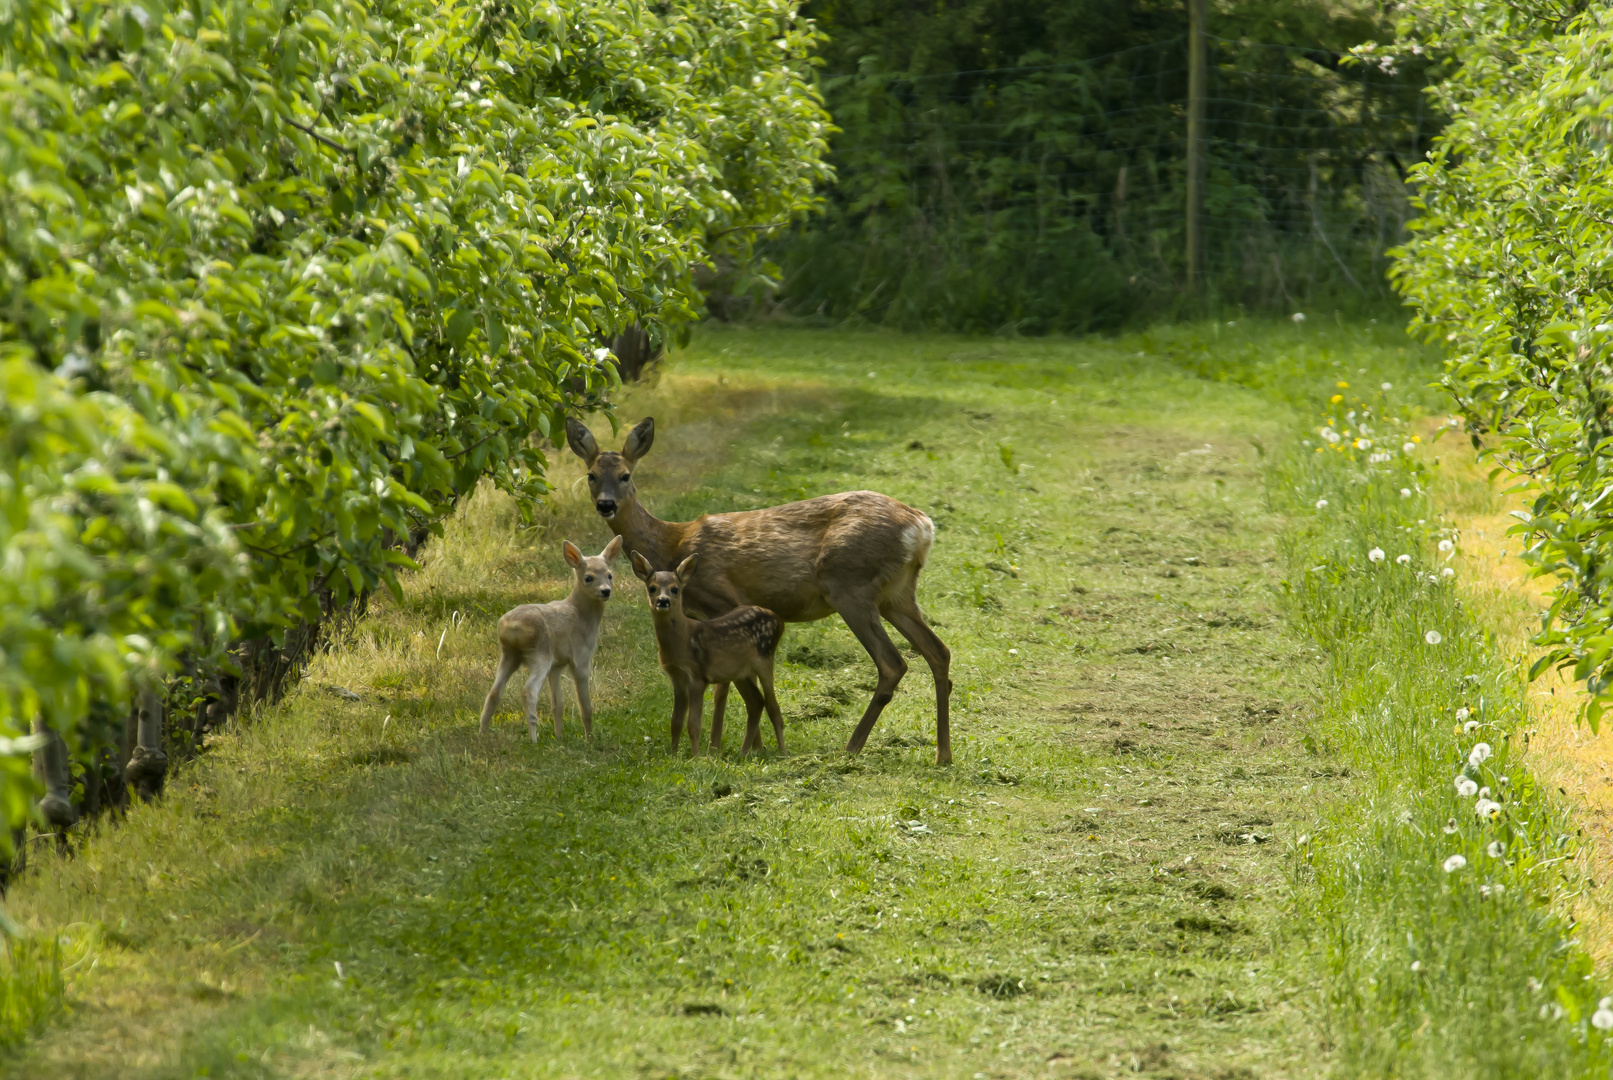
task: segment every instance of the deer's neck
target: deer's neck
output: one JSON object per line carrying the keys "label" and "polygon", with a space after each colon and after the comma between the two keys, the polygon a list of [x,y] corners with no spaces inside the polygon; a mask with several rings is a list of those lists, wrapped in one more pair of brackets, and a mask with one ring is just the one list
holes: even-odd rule
{"label": "deer's neck", "polygon": [[652,619],[657,643],[660,665],[666,670],[686,670],[690,667],[689,635],[694,623],[680,609],[664,610],[652,609]]}
{"label": "deer's neck", "polygon": [[623,538],[625,552],[637,551],[644,555],[656,569],[673,569],[686,527],[685,523],[668,522],[654,517],[635,499],[626,510],[618,513],[609,523],[614,532]]}
{"label": "deer's neck", "polygon": [[590,592],[585,590],[579,581],[566,599],[568,603],[583,621],[591,627],[597,627],[602,617],[605,602]]}

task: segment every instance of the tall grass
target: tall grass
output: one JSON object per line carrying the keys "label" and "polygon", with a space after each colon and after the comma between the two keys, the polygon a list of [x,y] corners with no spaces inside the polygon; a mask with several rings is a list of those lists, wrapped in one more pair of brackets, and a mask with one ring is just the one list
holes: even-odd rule
{"label": "tall grass", "polygon": [[63,996],[63,978],[60,946],[57,939],[12,935],[0,931],[0,1048],[19,1045],[61,1009]]}
{"label": "tall grass", "polygon": [[1411,428],[1396,424],[1381,396],[1376,407],[1358,398],[1330,420],[1338,441],[1316,437],[1282,458],[1269,473],[1273,503],[1292,523],[1283,538],[1287,612],[1330,654],[1332,679],[1322,687],[1311,737],[1318,752],[1360,773],[1357,799],[1327,808],[1298,852],[1297,872],[1314,902],[1312,940],[1325,960],[1330,1024],[1343,1076],[1606,1076],[1613,1051],[1602,1023],[1613,1028],[1613,1011],[1600,1010],[1591,961],[1575,942],[1565,903],[1577,883],[1569,870],[1575,839],[1563,812],[1527,768],[1524,683],[1517,668],[1464,606],[1454,577],[1445,575],[1440,541],[1448,539],[1426,496],[1428,446],[1407,442]]}

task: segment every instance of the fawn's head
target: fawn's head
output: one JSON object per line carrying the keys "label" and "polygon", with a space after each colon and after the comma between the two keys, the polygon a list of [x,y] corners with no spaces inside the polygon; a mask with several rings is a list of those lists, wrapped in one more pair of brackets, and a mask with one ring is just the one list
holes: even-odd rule
{"label": "fawn's head", "polygon": [[632,472],[638,460],[650,450],[654,436],[654,418],[646,417],[631,429],[621,452],[602,452],[589,429],[575,418],[566,418],[567,440],[570,448],[585,462],[590,493],[597,512],[608,521],[629,508],[636,499],[636,489],[632,479]]}
{"label": "fawn's head", "polygon": [[578,587],[583,593],[604,602],[611,597],[613,576],[611,565],[621,552],[622,538],[616,535],[598,556],[584,556],[576,546],[569,541],[563,541],[563,554],[566,561],[574,570]]}
{"label": "fawn's head", "polygon": [[646,584],[650,606],[654,612],[681,612],[683,588],[696,569],[698,555],[693,554],[684,559],[675,571],[655,571],[643,555],[634,550],[631,556],[635,574]]}

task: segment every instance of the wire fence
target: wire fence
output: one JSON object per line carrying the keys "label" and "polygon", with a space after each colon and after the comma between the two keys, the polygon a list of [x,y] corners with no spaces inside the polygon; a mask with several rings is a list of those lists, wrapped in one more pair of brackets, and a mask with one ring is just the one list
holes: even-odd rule
{"label": "wire fence", "polygon": [[[783,271],[782,303],[796,313],[938,328],[1035,332],[1092,330],[1183,305],[1185,229],[1187,41],[1176,38],[1081,61],[909,76],[869,71],[825,75],[823,89],[840,131],[832,147],[839,178],[823,217],[771,245]],[[1442,120],[1425,108],[1426,74],[1353,64],[1325,50],[1210,38],[1207,99],[1207,170],[1204,209],[1206,303],[1221,309],[1369,308],[1390,303],[1385,252],[1402,238],[1411,212],[1405,172],[1423,157]]]}

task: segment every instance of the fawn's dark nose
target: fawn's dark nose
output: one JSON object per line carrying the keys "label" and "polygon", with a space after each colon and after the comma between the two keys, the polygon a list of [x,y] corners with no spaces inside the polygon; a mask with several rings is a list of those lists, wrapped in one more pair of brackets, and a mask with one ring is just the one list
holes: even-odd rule
{"label": "fawn's dark nose", "polygon": [[596,500],[596,509],[599,514],[606,517],[613,516],[617,508],[617,503],[613,500],[606,499]]}
{"label": "fawn's dark nose", "polygon": [[670,600],[666,597],[657,597],[655,601],[655,606],[660,609],[670,609]]}
{"label": "fawn's dark nose", "polygon": [[609,599],[612,591],[610,587],[604,587],[599,590],[600,599]]}

